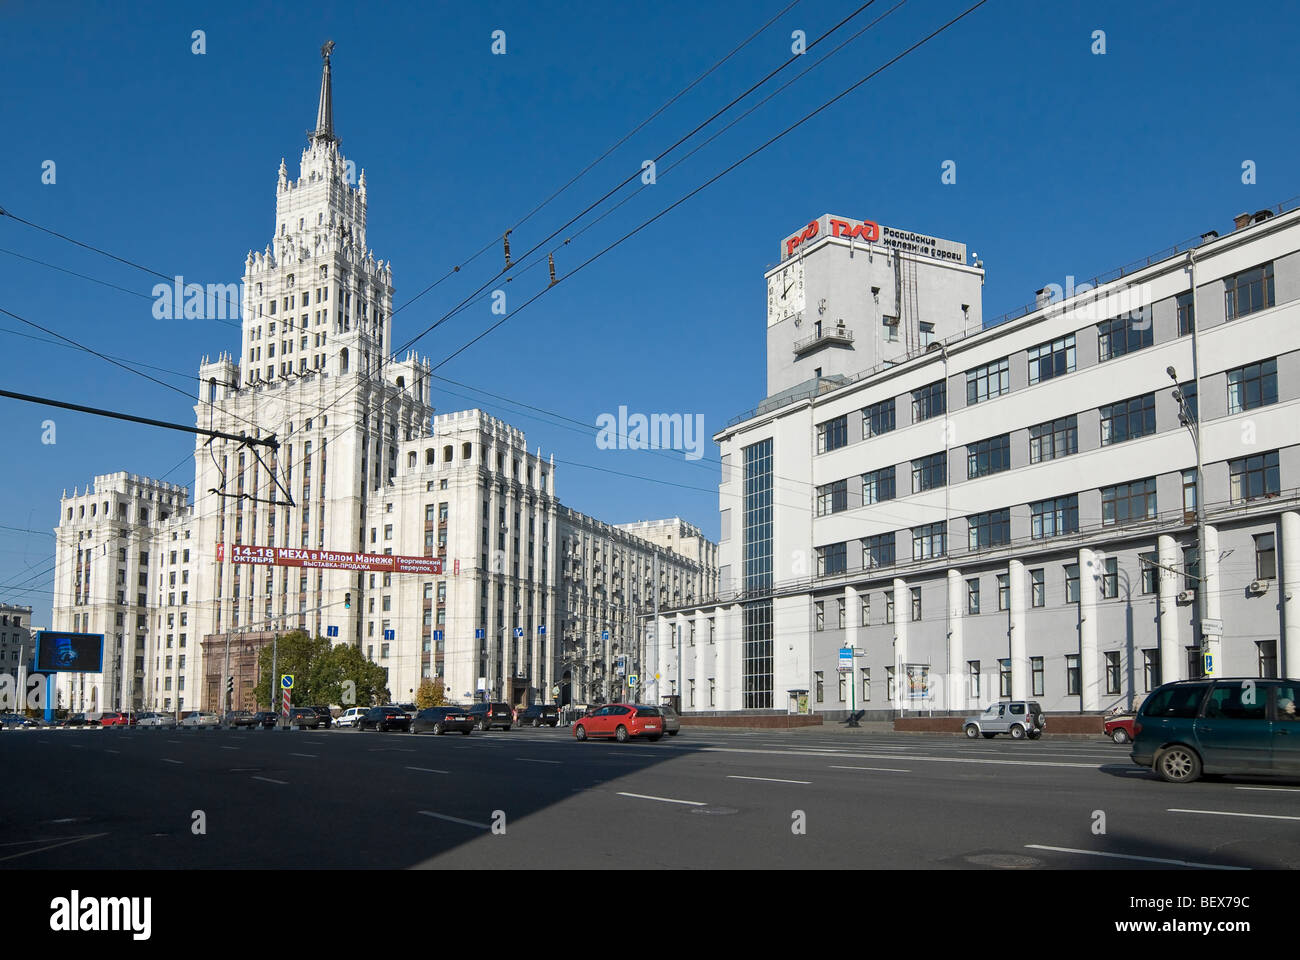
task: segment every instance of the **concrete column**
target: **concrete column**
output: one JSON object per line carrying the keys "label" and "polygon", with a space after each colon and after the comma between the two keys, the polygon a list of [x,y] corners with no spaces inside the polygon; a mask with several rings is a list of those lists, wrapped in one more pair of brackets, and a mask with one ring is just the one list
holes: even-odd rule
{"label": "concrete column", "polygon": [[[1205,606],[1196,605],[1198,610],[1204,609],[1206,619],[1221,620],[1219,561],[1219,543],[1217,527],[1205,525],[1205,542],[1201,551],[1200,563],[1202,580],[1197,584],[1197,591],[1205,590]],[[1208,674],[1215,677],[1226,676],[1222,656],[1222,636],[1201,636],[1199,623],[1195,634],[1201,637],[1202,655],[1211,657],[1211,669]]]}
{"label": "concrete column", "polygon": [[1279,590],[1282,605],[1284,640],[1279,666],[1278,675],[1282,677],[1292,677],[1300,675],[1300,513],[1289,511],[1281,514],[1281,538]]}
{"label": "concrete column", "polygon": [[1175,571],[1180,561],[1177,543],[1173,536],[1161,535],[1158,539],[1158,562],[1161,568],[1157,570],[1158,598],[1158,627],[1161,682],[1168,682],[1183,679],[1180,653],[1181,647],[1178,629],[1178,610],[1175,597],[1179,591],[1178,575]]}
{"label": "concrete column", "polygon": [[1079,647],[1081,710],[1094,711],[1100,709],[1100,670],[1097,642],[1097,603],[1099,591],[1098,582],[1103,572],[1100,568],[1101,558],[1090,549],[1080,548],[1078,561],[1079,571],[1080,610]]}
{"label": "concrete column", "polygon": [[685,662],[686,646],[689,642],[689,625],[684,614],[679,613],[675,615],[674,626],[676,640],[671,673],[667,675],[667,679],[671,680],[670,689],[674,689],[676,694],[681,697],[681,702],[684,709],[686,702],[686,681]]}
{"label": "concrete column", "polygon": [[1028,699],[1029,666],[1027,653],[1025,568],[1022,562],[1014,559],[1009,562],[1008,574],[1009,588],[1009,645],[1011,664],[1011,695],[1014,700]]}
{"label": "concrete column", "polygon": [[707,703],[707,678],[705,674],[705,657],[708,646],[708,617],[700,615],[697,611],[693,619],[696,631],[696,645],[694,651],[693,677],[695,681],[696,700],[695,709],[701,709],[702,705]]}
{"label": "concrete column", "polygon": [[858,590],[852,586],[846,586],[844,590],[844,600],[846,607],[846,617],[845,646],[854,648],[858,646],[860,615],[860,603]]}
{"label": "concrete column", "polygon": [[[736,603],[724,608],[725,614],[720,611],[715,668],[715,676],[717,683],[716,710],[739,710],[743,704],[741,669],[743,658],[743,609],[741,604]],[[774,690],[774,704],[781,703]]]}
{"label": "concrete column", "polygon": [[940,685],[941,695],[945,701],[939,704],[939,708],[953,711],[964,711],[966,707],[966,698],[964,686],[964,656],[963,623],[964,618],[963,585],[960,571],[951,569],[947,572],[947,644],[946,683]]}
{"label": "concrete column", "polygon": [[893,659],[895,683],[893,708],[897,710],[905,710],[908,703],[905,693],[905,666],[908,661],[907,639],[910,616],[910,599],[906,581],[896,577],[893,581],[894,611],[894,655]]}

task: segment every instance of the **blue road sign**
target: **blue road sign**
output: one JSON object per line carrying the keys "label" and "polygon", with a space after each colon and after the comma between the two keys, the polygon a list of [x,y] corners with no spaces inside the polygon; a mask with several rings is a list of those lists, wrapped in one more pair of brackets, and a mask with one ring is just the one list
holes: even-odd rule
{"label": "blue road sign", "polygon": [[514,630],[514,635],[517,639],[523,636],[523,628],[517,627]]}
{"label": "blue road sign", "polygon": [[610,640],[610,631],[606,630],[602,632],[602,640]]}
{"label": "blue road sign", "polygon": [[339,628],[336,626],[327,626],[327,637],[337,637],[339,634]]}
{"label": "blue road sign", "polygon": [[389,629],[384,631],[384,640],[395,640],[395,630]]}
{"label": "blue road sign", "polygon": [[284,690],[292,690],[294,683],[294,675],[289,674],[281,675],[281,685]]}
{"label": "blue road sign", "polygon": [[546,631],[546,627],[543,625],[539,625],[538,630],[539,635],[545,635]]}
{"label": "blue road sign", "polygon": [[480,628],[475,630],[475,639],[482,640],[480,639],[485,639],[485,629]]}
{"label": "blue road sign", "polygon": [[434,630],[433,633],[433,638],[435,642],[443,641],[444,637],[444,632],[441,630]]}

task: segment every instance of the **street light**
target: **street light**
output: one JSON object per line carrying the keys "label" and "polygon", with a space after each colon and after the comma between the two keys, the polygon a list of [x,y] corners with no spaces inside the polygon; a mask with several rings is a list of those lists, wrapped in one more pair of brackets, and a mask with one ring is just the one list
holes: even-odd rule
{"label": "street light", "polygon": [[[1208,604],[1207,575],[1209,566],[1205,548],[1206,534],[1204,503],[1203,465],[1199,429],[1199,389],[1197,393],[1197,410],[1193,412],[1182,389],[1176,386],[1171,394],[1180,407],[1180,423],[1186,427],[1192,439],[1196,455],[1196,475],[1195,498],[1197,533],[1197,606],[1200,614],[1201,628],[1200,632],[1203,656],[1208,658],[1208,669],[1205,660],[1201,661],[1205,676],[1213,676],[1219,670],[1219,638],[1205,635],[1205,625],[1208,619]],[[1171,380],[1178,384],[1177,370],[1171,365],[1165,370]]]}

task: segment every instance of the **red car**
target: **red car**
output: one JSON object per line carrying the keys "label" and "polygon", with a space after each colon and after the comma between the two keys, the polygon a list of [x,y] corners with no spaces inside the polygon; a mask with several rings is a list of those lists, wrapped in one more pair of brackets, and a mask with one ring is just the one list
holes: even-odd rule
{"label": "red car", "polygon": [[135,712],[127,713],[113,711],[103,712],[100,718],[100,725],[103,727],[118,726],[135,726],[137,723],[137,718]]}
{"label": "red car", "polygon": [[574,737],[582,742],[590,738],[612,738],[622,743],[633,737],[642,737],[653,742],[662,738],[664,731],[664,722],[659,707],[616,703],[603,705],[589,715],[582,718],[574,724]]}
{"label": "red car", "polygon": [[1104,727],[1106,735],[1112,739],[1115,743],[1124,744],[1131,742],[1134,737],[1134,724],[1136,717],[1131,716],[1118,716],[1104,720]]}

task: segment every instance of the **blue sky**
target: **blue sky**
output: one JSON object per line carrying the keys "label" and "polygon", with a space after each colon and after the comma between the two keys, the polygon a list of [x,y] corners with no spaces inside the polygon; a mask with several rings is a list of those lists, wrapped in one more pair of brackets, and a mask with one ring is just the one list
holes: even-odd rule
{"label": "blue sky", "polygon": [[[1258,2],[1238,18],[1192,2],[990,3],[543,297],[438,371],[450,378],[594,425],[584,434],[457,386],[434,390],[440,411],[480,406],[525,429],[530,444],[569,462],[557,472],[557,490],[566,504],[611,522],[680,515],[718,534],[717,463],[652,453],[596,449],[596,417],[619,410],[701,415],[710,434],[764,396],[765,271],[782,237],[826,211],[963,241],[985,261],[984,316],[1020,307],[1042,286],[1103,272],[1300,193],[1300,134],[1291,118],[1300,76],[1272,39],[1293,35],[1300,15],[1290,2]],[[273,232],[276,167],[285,156],[292,176],[315,113],[322,41],[334,38],[335,122],[344,154],[368,171],[370,247],[392,263],[399,306],[526,213],[788,3],[522,4],[315,4],[287,19],[266,5],[40,4],[19,0],[0,6],[0,207],[188,282],[238,282],[247,250],[264,248]],[[33,604],[38,625],[49,621],[54,526],[61,492],[120,469],[192,485],[191,440],[178,435],[0,399],[0,437],[8,460],[0,506],[0,600]],[[147,372],[188,391],[201,355],[238,350],[238,331],[215,321],[154,320],[148,296],[155,278],[0,217],[0,306],[112,355],[165,369]],[[555,255],[561,275],[968,6],[966,2],[912,0]],[[860,6],[856,1],[803,2],[512,235],[518,256],[788,57],[793,29],[814,38]],[[0,314],[5,388],[189,423],[193,401],[88,355],[10,333],[42,335]],[[432,323],[500,268],[495,249],[393,318],[399,344]],[[484,301],[444,324],[416,347],[437,363],[495,320]],[[506,287],[511,307],[545,286],[544,266]],[[134,290],[132,296],[12,256],[14,252]],[[880,0],[810,58],[893,5]],[[43,419],[56,420],[56,444],[41,444]],[[495,29],[506,31],[506,56],[490,54]],[[808,65],[799,61],[738,109]],[[944,160],[956,162],[957,184],[940,183]],[[192,54],[192,31],[205,30],[206,54]],[[1106,54],[1092,54],[1093,30],[1105,30]],[[1245,160],[1254,161],[1257,183],[1241,183]],[[57,182],[42,184],[42,164],[53,160]],[[581,463],[654,479],[632,479],[581,467]],[[660,162],[660,170],[699,141],[698,137]]]}

